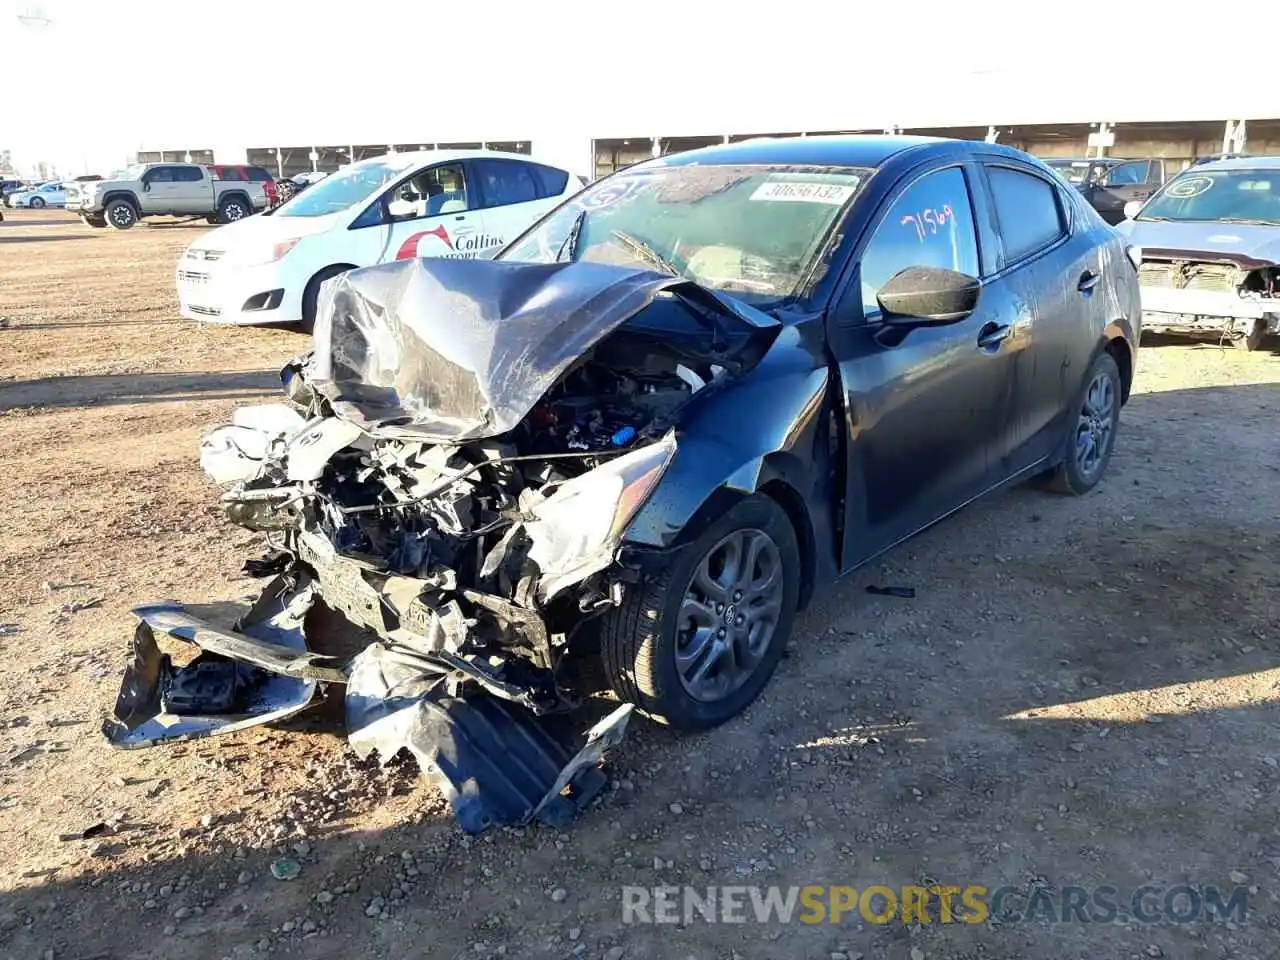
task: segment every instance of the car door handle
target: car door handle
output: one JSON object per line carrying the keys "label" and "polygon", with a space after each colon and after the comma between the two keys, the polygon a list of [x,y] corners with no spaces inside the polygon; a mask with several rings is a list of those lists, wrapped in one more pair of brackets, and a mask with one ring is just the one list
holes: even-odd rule
{"label": "car door handle", "polygon": [[1082,292],[1089,292],[1097,285],[1100,279],[1100,275],[1091,271],[1085,271],[1081,276],[1078,282],[1077,289]]}
{"label": "car door handle", "polygon": [[977,342],[979,347],[985,349],[992,349],[997,347],[1012,335],[1013,329],[1011,325],[988,322],[980,329]]}

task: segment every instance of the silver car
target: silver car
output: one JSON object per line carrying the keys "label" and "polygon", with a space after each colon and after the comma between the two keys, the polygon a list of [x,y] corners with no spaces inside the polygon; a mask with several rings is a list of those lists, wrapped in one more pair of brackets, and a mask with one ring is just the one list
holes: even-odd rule
{"label": "silver car", "polygon": [[1280,332],[1280,157],[1239,157],[1194,166],[1169,182],[1146,203],[1134,202],[1125,209],[1127,219],[1117,227],[1141,253],[1140,276],[1144,331],[1186,334],[1209,334],[1249,351],[1258,349],[1266,336]]}

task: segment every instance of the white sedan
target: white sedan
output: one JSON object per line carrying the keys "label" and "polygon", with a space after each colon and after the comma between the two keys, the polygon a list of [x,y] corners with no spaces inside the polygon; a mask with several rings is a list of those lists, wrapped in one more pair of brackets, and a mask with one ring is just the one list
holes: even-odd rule
{"label": "white sedan", "polygon": [[321,283],[347,270],[393,260],[424,257],[487,258],[584,184],[567,171],[524,155],[478,150],[390,154],[357,162],[323,179],[274,210],[220,227],[201,236],[184,252],[176,273],[181,316],[194,320],[235,324],[302,323],[307,330],[312,327]]}
{"label": "white sedan", "polygon": [[66,192],[62,182],[53,182],[43,184],[30,190],[12,193],[7,197],[11,207],[39,209],[47,206],[54,207],[64,206],[66,201]]}

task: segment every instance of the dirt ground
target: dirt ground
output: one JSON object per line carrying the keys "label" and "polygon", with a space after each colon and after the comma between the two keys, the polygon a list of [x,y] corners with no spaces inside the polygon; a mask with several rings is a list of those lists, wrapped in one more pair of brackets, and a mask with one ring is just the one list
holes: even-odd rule
{"label": "dirt ground", "polygon": [[[407,761],[383,769],[355,760],[343,741],[340,712],[318,709],[279,728],[130,753],[110,750],[98,729],[115,696],[137,604],[155,599],[228,600],[257,589],[238,573],[256,538],[225,523],[196,460],[197,439],[240,403],[274,398],[278,365],[307,346],[296,332],[201,327],[178,319],[171,272],[197,226],[146,224],[126,233],[89,229],[59,211],[9,212],[0,229],[0,818],[0,958],[216,960],[261,957],[742,958],[1258,958],[1279,956],[1280,625],[1272,566],[1280,545],[1280,358],[1172,340],[1146,345],[1108,478],[1090,497],[1065,500],[1026,487],[992,498],[888,554],[803,616],[788,656],[762,699],[733,724],[683,739],[638,719],[612,764],[613,788],[565,831],[534,827],[465,839],[437,794]],[[1189,923],[938,922],[870,924],[854,910],[842,923],[623,925],[621,886],[690,885],[963,885],[1116,888],[1121,908],[1142,884],[1249,889],[1247,918]],[[302,865],[292,882],[276,880],[268,867],[284,853]],[[867,584],[912,585],[915,599],[868,595]]]}

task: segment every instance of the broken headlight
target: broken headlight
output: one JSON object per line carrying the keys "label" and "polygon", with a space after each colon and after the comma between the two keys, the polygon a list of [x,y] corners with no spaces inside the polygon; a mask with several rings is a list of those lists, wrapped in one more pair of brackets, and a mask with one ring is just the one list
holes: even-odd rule
{"label": "broken headlight", "polygon": [[539,592],[546,601],[560,589],[606,567],[612,562],[623,532],[655,488],[677,448],[674,432],[669,432],[661,440],[610,461],[581,476],[566,481],[531,511],[536,519],[525,524],[531,542],[529,557],[537,563],[543,577]]}

